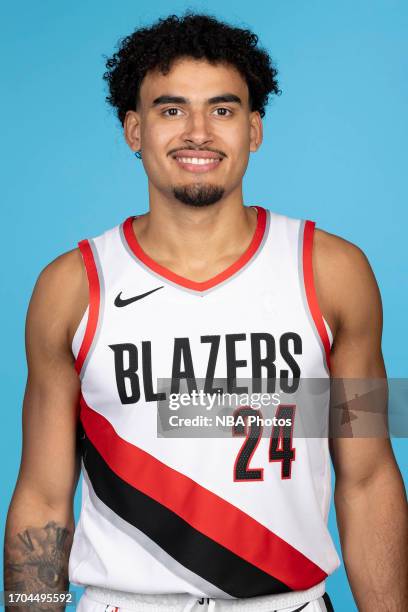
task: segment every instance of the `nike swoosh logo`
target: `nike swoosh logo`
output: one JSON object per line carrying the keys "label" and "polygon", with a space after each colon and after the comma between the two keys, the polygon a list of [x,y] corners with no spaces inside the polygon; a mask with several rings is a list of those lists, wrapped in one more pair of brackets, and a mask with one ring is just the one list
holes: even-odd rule
{"label": "nike swoosh logo", "polygon": [[163,286],[161,286],[147,292],[130,298],[124,299],[121,298],[122,292],[119,293],[115,299],[114,304],[117,307],[122,307],[126,306],[143,298],[157,291],[158,290],[163,288]]}

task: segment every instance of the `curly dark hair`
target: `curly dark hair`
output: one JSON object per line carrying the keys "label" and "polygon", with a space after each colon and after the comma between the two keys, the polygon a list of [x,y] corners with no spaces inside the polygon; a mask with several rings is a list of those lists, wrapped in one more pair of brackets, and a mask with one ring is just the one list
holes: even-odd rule
{"label": "curly dark hair", "polygon": [[168,73],[174,60],[180,57],[191,57],[195,59],[204,59],[212,63],[229,63],[239,71],[248,85],[250,105],[251,111],[256,110],[264,117],[269,94],[281,94],[276,78],[277,72],[267,52],[257,46],[258,37],[249,30],[231,26],[207,14],[197,14],[188,12],[181,16],[173,15],[160,19],[148,28],[140,28],[118,42],[118,50],[110,59],[105,56],[107,69],[102,78],[108,83],[109,91],[106,101],[116,109],[116,115],[123,126],[127,110],[136,110],[139,100],[139,92],[142,81],[148,71],[158,69],[164,74]]}

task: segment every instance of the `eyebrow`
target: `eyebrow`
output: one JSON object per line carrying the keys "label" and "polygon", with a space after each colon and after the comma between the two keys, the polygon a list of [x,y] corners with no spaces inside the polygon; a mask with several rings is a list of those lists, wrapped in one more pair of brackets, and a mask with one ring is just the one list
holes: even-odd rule
{"label": "eyebrow", "polygon": [[[184,97],[178,96],[166,95],[162,95],[157,98],[153,101],[152,106],[157,106],[159,105],[172,103],[175,104],[189,104],[190,100]],[[242,101],[238,96],[234,94],[227,93],[220,95],[208,99],[207,104],[232,103],[236,103],[242,106]]]}

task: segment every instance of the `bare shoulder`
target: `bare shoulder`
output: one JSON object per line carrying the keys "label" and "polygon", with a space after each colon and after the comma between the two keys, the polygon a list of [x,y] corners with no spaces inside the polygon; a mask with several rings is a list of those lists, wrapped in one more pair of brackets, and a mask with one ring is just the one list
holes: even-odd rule
{"label": "bare shoulder", "polygon": [[82,261],[82,256],[78,247],[59,256],[48,264],[41,272],[37,281],[37,286],[41,285],[42,289],[47,290],[51,290],[52,293],[55,289],[71,291],[82,284],[86,280],[84,268]]}
{"label": "bare shoulder", "polygon": [[367,316],[374,317],[381,315],[381,299],[377,283],[372,269],[366,255],[360,247],[338,236],[317,228],[314,235],[313,252],[313,266],[317,296],[323,312],[334,330],[351,322],[356,324]]}
{"label": "bare shoulder", "polygon": [[31,299],[27,317],[27,325],[28,331],[40,331],[47,336],[59,337],[69,343],[72,339],[73,334],[81,319],[88,303],[88,288],[86,274],[80,250],[76,248],[59,256],[45,267],[38,276]]}
{"label": "bare shoulder", "polygon": [[323,272],[342,275],[347,274],[347,282],[359,279],[361,280],[361,275],[371,277],[372,273],[371,267],[365,254],[362,249],[353,243],[321,229],[316,228],[314,236],[313,253],[314,251],[314,264]]}

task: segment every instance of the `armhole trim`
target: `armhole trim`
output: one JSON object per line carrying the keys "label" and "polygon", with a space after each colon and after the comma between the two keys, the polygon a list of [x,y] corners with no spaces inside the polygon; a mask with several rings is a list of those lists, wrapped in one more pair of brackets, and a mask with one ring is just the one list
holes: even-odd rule
{"label": "armhole trim", "polygon": [[319,306],[314,280],[312,260],[313,240],[315,226],[315,222],[307,220],[304,225],[303,248],[303,274],[306,297],[309,309],[318,334],[322,343],[323,347],[328,371],[330,372],[330,341],[321,310]]}
{"label": "armhole trim", "polygon": [[82,341],[75,363],[75,368],[78,374],[80,375],[86,359],[88,355],[96,333],[99,318],[101,297],[101,290],[99,277],[96,263],[92,249],[91,244],[89,240],[83,240],[77,244],[82,255],[87,275],[89,291],[89,304],[88,317],[84,335]]}

